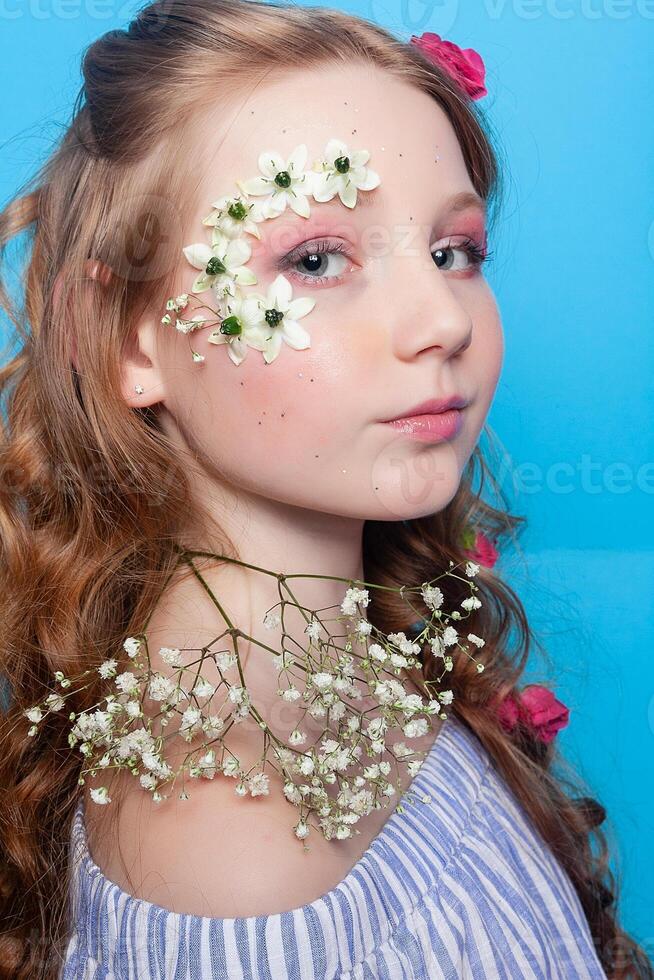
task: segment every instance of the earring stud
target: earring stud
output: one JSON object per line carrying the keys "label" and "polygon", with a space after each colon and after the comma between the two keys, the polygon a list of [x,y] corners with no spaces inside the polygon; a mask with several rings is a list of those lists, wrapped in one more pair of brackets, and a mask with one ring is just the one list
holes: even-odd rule
{"label": "earring stud", "polygon": [[144,392],[144,388],[139,384],[134,385],[134,389],[137,394],[141,394]]}

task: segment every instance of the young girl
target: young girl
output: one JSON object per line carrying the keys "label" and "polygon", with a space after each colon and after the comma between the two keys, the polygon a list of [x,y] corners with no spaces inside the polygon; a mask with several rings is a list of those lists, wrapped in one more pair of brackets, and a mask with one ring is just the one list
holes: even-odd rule
{"label": "young girl", "polygon": [[[60,145],[33,182],[0,215],[2,245],[27,228],[34,232],[22,310],[1,294],[21,341],[1,373],[5,408],[1,469],[3,671],[8,695],[0,741],[0,965],[3,978],[97,978],[613,978],[654,976],[645,954],[620,928],[598,802],[564,789],[554,738],[568,711],[545,687],[519,685],[531,639],[522,605],[494,568],[497,552],[521,520],[481,499],[482,476],[491,476],[478,444],[500,373],[503,346],[500,316],[482,270],[499,189],[498,165],[478,102],[485,93],[482,60],[433,34],[402,43],[381,28],[339,11],[239,0],[161,0],[144,9],[128,29],[103,35],[85,54],[83,98]],[[330,769],[312,750],[343,757],[357,734],[366,738]],[[393,762],[420,753],[392,783]]]}

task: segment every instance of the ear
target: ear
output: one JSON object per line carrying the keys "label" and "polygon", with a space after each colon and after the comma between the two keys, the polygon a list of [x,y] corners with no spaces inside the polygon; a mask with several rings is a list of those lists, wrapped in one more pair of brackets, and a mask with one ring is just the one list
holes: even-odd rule
{"label": "ear", "polygon": [[[157,366],[155,339],[156,323],[145,317],[135,328],[125,346],[122,362],[121,379],[121,390],[126,403],[132,407],[144,408],[163,400],[164,394],[163,381]],[[88,259],[84,265],[84,270],[90,280],[97,280],[104,288],[110,284],[114,274],[110,267],[101,261]],[[53,309],[60,310],[61,296],[65,275],[62,269],[56,278],[53,290]],[[78,363],[76,339],[73,335],[71,339],[71,359],[74,366],[78,370]]]}
{"label": "ear", "polygon": [[135,326],[125,344],[122,356],[121,387],[124,400],[130,407],[141,408],[149,407],[164,400],[166,392],[156,345],[156,332],[159,327],[159,320],[149,312]]}

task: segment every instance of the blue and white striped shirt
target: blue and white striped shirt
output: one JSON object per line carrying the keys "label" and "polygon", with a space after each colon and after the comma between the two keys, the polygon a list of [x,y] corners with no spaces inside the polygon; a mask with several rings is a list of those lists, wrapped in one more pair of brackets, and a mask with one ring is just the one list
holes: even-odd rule
{"label": "blue and white striped shirt", "polygon": [[[72,826],[70,884],[74,913],[61,980],[337,980],[481,980],[606,980],[580,903],[570,880],[500,776],[478,737],[451,712],[403,799],[403,812],[394,811],[358,862],[335,888],[308,904],[282,913],[238,918],[206,917],[174,912],[129,894],[104,876],[88,852],[81,799]],[[430,804],[419,801],[424,794],[432,796]]]}

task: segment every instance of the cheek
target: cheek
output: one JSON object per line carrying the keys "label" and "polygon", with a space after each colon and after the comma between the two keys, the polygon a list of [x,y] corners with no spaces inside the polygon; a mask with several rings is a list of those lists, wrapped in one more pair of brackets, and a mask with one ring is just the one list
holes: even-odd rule
{"label": "cheek", "polygon": [[208,350],[204,386],[209,404],[209,418],[222,418],[239,436],[249,449],[272,451],[278,453],[280,461],[290,452],[302,453],[325,446],[333,440],[335,424],[348,415],[352,388],[347,372],[352,366],[331,344],[317,341],[315,326],[310,349],[296,351],[284,343],[276,360],[267,365],[259,351],[250,348],[245,359],[238,367],[232,363],[224,349]]}
{"label": "cheek", "polygon": [[492,292],[488,288],[479,307],[473,314],[475,324],[474,349],[480,385],[488,394],[489,399],[496,387],[502,367],[504,352],[504,342],[503,329],[499,311]]}

